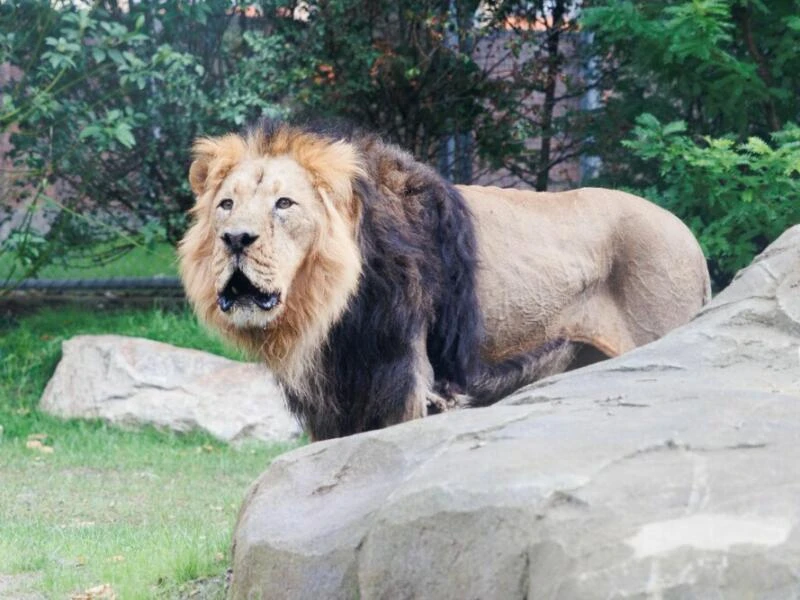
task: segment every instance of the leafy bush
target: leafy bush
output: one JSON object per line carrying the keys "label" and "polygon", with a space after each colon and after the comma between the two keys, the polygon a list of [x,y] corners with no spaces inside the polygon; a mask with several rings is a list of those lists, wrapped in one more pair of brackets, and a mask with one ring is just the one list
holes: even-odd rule
{"label": "leafy bush", "polygon": [[687,125],[681,121],[663,124],[652,115],[646,114],[639,117],[631,139],[624,142],[624,146],[639,158],[656,165],[660,178],[659,183],[644,190],[644,194],[673,212],[687,223],[698,237],[709,260],[715,283],[719,286],[726,284],[737,270],[747,265],[758,252],[790,226],[800,221],[800,127],[791,123],[770,136],[770,143],[754,135],[741,144],[728,137],[694,137],[687,134]]}
{"label": "leafy bush", "polygon": [[751,135],[767,139],[786,124],[797,121],[800,108],[800,0],[591,0],[583,14],[582,25],[594,37],[593,48],[607,77],[600,116],[593,124],[596,129],[597,151],[604,164],[603,183],[611,185],[630,185],[643,178],[653,183],[658,177],[651,164],[632,159],[620,142],[631,134],[638,116],[646,112],[656,116],[661,122],[684,121],[688,133],[716,137],[734,136],[741,143]]}
{"label": "leafy bush", "polygon": [[[48,0],[10,0],[0,3],[0,63],[12,67],[13,81],[1,91],[0,133],[11,133],[16,188],[10,193],[35,214],[48,205],[47,228],[25,226],[1,248],[16,255],[23,274],[34,274],[47,262],[84,263],[112,260],[137,245],[179,240],[185,227],[185,213],[194,201],[186,179],[194,138],[236,130],[262,116],[342,117],[386,135],[456,180],[470,181],[476,160],[545,189],[551,169],[575,155],[581,140],[574,119],[555,105],[578,95],[564,70],[564,36],[576,33],[575,21],[566,17],[578,0],[556,0],[557,19],[550,18],[544,3],[413,0],[343,0],[287,4],[282,0],[257,3],[225,0],[130,2],[124,10],[116,0],[53,3]],[[482,65],[474,56],[479,43],[485,55]],[[546,106],[537,111],[536,95],[544,95]],[[481,24],[474,19],[482,9],[486,15]],[[523,24],[510,32],[514,16]],[[556,95],[556,81],[568,91]],[[541,148],[530,142],[539,136]]]}
{"label": "leafy bush", "polygon": [[[16,254],[17,277],[34,274],[47,262],[85,263],[108,261],[137,246],[151,245],[165,239],[175,244],[185,228],[185,212],[194,202],[186,179],[192,142],[197,136],[224,133],[270,110],[276,89],[285,95],[276,48],[230,25],[242,17],[227,0],[207,0],[195,3],[171,0],[155,3],[131,3],[130,10],[122,12],[115,1],[52,6],[47,0],[10,0],[0,5],[0,61],[11,68],[12,80],[3,88],[0,106],[0,131],[9,133],[12,146],[7,158],[12,162],[12,181],[1,204],[29,215],[2,244],[2,252]],[[253,78],[250,56],[260,64],[261,79]],[[39,215],[39,228],[34,227],[33,215]],[[46,207],[50,215],[40,218]],[[0,273],[0,282],[9,275]]]}
{"label": "leafy bush", "polygon": [[[235,130],[263,115],[343,116],[405,146],[454,180],[467,181],[475,176],[474,166],[511,173],[516,180],[544,190],[552,168],[591,149],[603,165],[601,184],[651,189],[698,231],[721,282],[788,224],[791,202],[772,201],[795,184],[796,170],[786,175],[781,162],[792,153],[800,102],[800,0],[560,0],[531,2],[459,0],[338,0],[296,3],[217,0],[133,2],[124,11],[116,0],[53,3],[48,0],[0,1],[0,64],[11,66],[12,79],[0,91],[0,134],[11,134],[12,185],[0,181],[0,252],[15,254],[16,277],[34,273],[49,262],[87,263],[112,259],[136,246],[180,239],[193,198],[186,181],[193,139]],[[569,108],[591,87],[603,92],[599,108],[584,112]],[[11,204],[20,220],[9,237],[2,209]],[[44,206],[51,207],[44,228],[33,227]],[[581,65],[585,48],[594,59]],[[769,153],[752,145],[763,139]],[[19,198],[22,210],[5,199]]]}
{"label": "leafy bush", "polygon": [[[302,19],[273,18],[289,10],[283,0],[268,0],[259,4],[271,29],[269,37],[251,36],[276,46],[287,63],[282,86],[288,93],[280,100],[301,118],[340,117],[373,131],[413,152],[418,159],[436,166],[447,178],[463,183],[503,168],[518,180],[546,190],[552,170],[573,156],[584,143],[579,115],[569,103],[581,94],[585,83],[566,67],[566,53],[575,51],[578,25],[570,15],[578,9],[579,0],[555,0],[548,2],[453,0],[342,0],[307,2],[296,5]],[[256,75],[263,77],[264,62],[255,64]]]}

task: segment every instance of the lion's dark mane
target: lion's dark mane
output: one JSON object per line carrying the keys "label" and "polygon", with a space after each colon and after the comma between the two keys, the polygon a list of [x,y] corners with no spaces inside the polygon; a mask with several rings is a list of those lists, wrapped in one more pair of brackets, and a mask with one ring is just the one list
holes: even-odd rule
{"label": "lion's dark mane", "polygon": [[[425,333],[425,357],[432,368],[434,389],[448,394],[466,392],[475,406],[490,404],[540,375],[540,359],[559,350],[565,341],[558,340],[539,349],[488,365],[480,355],[485,330],[476,292],[477,244],[473,218],[465,201],[457,189],[429,167],[415,160],[410,154],[373,136],[343,124],[324,123],[301,127],[304,132],[336,142],[342,139],[354,146],[362,156],[366,175],[353,181],[353,191],[361,206],[358,242],[363,263],[358,289],[340,320],[330,329],[315,366],[313,391],[285,387],[289,407],[316,439],[325,439],[383,427],[409,418],[407,412],[421,366],[417,359],[422,349],[414,347]],[[286,125],[279,121],[261,122],[262,132],[268,139]]]}
{"label": "lion's dark mane", "polygon": [[[471,215],[460,193],[432,169],[414,160],[409,154],[370,135],[325,124],[313,126],[313,133],[335,140],[344,139],[355,146],[363,155],[368,176],[354,181],[354,192],[361,202],[362,217],[358,238],[364,267],[358,289],[342,319],[332,328],[322,351],[320,369],[325,375],[320,392],[325,395],[325,402],[308,402],[287,388],[288,404],[318,440],[376,428],[401,420],[415,381],[413,373],[417,368],[412,343],[426,330],[427,354],[436,380],[464,389],[475,369],[484,328],[476,294],[477,245]],[[273,122],[262,125],[267,136],[280,125]]]}

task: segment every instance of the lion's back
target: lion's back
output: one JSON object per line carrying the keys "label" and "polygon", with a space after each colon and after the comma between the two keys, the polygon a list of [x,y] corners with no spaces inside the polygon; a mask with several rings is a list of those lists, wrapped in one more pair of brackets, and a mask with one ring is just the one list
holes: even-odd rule
{"label": "lion's back", "polygon": [[561,192],[542,192],[479,186],[457,186],[473,215],[484,262],[536,263],[539,268],[555,265],[580,269],[582,263],[591,262],[593,272],[606,274],[623,255],[628,261],[647,257],[651,261],[661,261],[671,272],[685,267],[687,271],[698,270],[695,277],[705,281],[707,274],[703,253],[695,237],[686,225],[672,213],[643,198],[621,191],[599,188],[582,188]]}
{"label": "lion's back", "polygon": [[588,338],[604,324],[588,325],[596,319],[613,320],[608,311],[632,313],[643,323],[642,328],[626,322],[625,340],[615,343],[614,352],[647,342],[690,319],[709,297],[708,272],[701,249],[689,229],[671,213],[642,198],[624,192],[595,188],[549,193],[476,186],[458,186],[474,217],[479,252],[478,295],[487,322],[488,354],[503,354],[503,348],[535,345],[567,330],[575,332],[575,337]]}

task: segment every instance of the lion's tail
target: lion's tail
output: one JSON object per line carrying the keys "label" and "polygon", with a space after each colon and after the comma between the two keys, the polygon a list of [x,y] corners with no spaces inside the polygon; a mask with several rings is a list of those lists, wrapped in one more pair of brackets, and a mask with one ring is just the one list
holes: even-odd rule
{"label": "lion's tail", "polygon": [[466,391],[470,398],[469,403],[472,407],[487,406],[496,402],[523,386],[563,370],[566,364],[570,362],[574,353],[574,345],[565,339],[555,339],[530,352],[514,356],[495,364],[482,363],[468,383]]}

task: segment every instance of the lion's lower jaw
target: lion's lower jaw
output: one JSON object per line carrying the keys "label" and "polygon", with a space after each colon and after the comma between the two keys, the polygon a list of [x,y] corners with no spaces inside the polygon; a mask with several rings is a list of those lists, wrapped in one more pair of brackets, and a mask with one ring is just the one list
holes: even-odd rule
{"label": "lion's lower jaw", "polygon": [[292,390],[296,395],[313,399],[319,398],[319,387],[315,382],[321,375],[321,354],[331,330],[345,312],[357,285],[348,293],[340,291],[339,298],[328,297],[316,307],[307,305],[301,308],[291,302],[280,305],[267,313],[258,314],[260,309],[253,307],[236,307],[229,313],[224,313],[215,307],[212,326],[222,330],[226,336],[240,346],[251,356],[264,362],[283,386]]}
{"label": "lion's lower jaw", "polygon": [[234,306],[230,312],[226,314],[223,318],[228,319],[230,323],[234,328],[241,329],[267,329],[276,324],[283,312],[283,308],[280,305],[268,311],[252,306]]}

